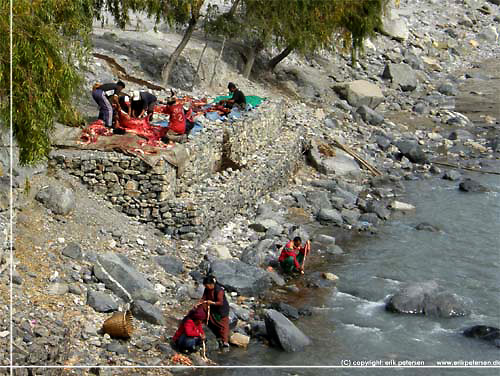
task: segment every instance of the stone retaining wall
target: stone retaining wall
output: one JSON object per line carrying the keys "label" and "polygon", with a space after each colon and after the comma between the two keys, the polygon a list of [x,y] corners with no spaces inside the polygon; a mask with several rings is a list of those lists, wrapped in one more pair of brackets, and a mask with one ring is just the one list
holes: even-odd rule
{"label": "stone retaining wall", "polygon": [[57,150],[51,153],[51,165],[65,169],[77,176],[93,190],[108,197],[117,208],[143,222],[152,222],[167,234],[186,239],[201,239],[206,237],[212,229],[227,222],[238,213],[245,214],[252,210],[257,198],[284,183],[296,167],[302,156],[302,140],[297,131],[286,128],[284,112],[285,105],[281,102],[270,102],[241,121],[230,124],[210,125],[186,144],[190,154],[190,160],[182,177],[177,178],[175,168],[163,161],[153,169],[138,158],[112,152]]}

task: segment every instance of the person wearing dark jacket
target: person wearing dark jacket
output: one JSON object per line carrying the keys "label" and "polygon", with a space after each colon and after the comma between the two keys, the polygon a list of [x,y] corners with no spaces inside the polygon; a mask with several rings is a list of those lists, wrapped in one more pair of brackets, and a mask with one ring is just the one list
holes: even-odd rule
{"label": "person wearing dark jacket", "polygon": [[224,288],[216,282],[216,279],[212,276],[206,276],[203,281],[205,288],[203,295],[199,303],[199,305],[206,303],[210,308],[209,315],[208,326],[216,336],[219,341],[219,345],[222,347],[229,347],[229,312],[230,308],[226,298]]}
{"label": "person wearing dark jacket", "polygon": [[202,324],[206,319],[206,313],[202,306],[192,309],[183,319],[172,339],[179,351],[194,352],[202,343],[205,339],[205,334],[203,330]]}
{"label": "person wearing dark jacket", "polygon": [[99,112],[98,119],[103,120],[106,127],[112,127],[113,119],[113,110],[110,98],[114,96],[119,94],[125,87],[125,85],[121,80],[116,83],[95,84],[92,89],[92,96],[94,100],[99,106]]}
{"label": "person wearing dark jacket", "polygon": [[228,108],[232,109],[235,105],[239,107],[240,109],[244,110],[246,107],[246,98],[243,92],[237,88],[235,84],[231,82],[228,85],[228,89],[232,95],[231,99],[223,100],[218,103]]}
{"label": "person wearing dark jacket", "polygon": [[144,91],[134,91],[133,94],[131,104],[132,111],[132,115],[137,118],[142,118],[143,116],[147,116],[150,122],[153,119],[154,108],[158,101],[156,96],[148,92]]}

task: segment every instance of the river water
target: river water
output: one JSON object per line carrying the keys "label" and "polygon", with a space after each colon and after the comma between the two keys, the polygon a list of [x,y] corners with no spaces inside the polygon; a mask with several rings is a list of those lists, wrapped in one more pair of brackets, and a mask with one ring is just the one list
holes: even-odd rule
{"label": "river water", "polygon": [[[500,360],[500,350],[491,344],[462,336],[461,331],[468,326],[480,324],[500,327],[500,176],[471,173],[469,176],[492,188],[493,192],[476,194],[459,192],[458,183],[439,179],[421,180],[406,183],[407,192],[399,199],[417,206],[415,212],[400,216],[386,223],[375,236],[359,238],[342,245],[346,254],[323,261],[320,269],[333,272],[340,277],[336,288],[296,298],[295,305],[308,304],[318,307],[312,316],[300,319],[296,324],[311,338],[313,344],[299,353],[288,354],[255,342],[246,350],[235,349],[224,355],[223,365],[270,365],[341,366],[346,359],[352,362],[365,360],[378,361],[420,361],[429,366],[435,366],[438,361]],[[462,297],[472,313],[465,317],[446,319],[389,313],[384,310],[384,300],[407,283],[434,280],[445,289]],[[272,369],[265,372],[278,375],[313,375],[327,371],[316,369]],[[421,222],[428,222],[440,228],[441,232],[416,231],[415,226]],[[218,370],[222,375],[259,374],[262,370],[232,370]],[[498,369],[468,369],[467,374],[499,374]],[[356,369],[357,374],[372,375],[375,369]],[[433,369],[431,374],[454,374],[446,370]],[[492,162],[489,169],[500,171],[500,163]],[[404,374],[419,374],[419,369],[406,369]]]}

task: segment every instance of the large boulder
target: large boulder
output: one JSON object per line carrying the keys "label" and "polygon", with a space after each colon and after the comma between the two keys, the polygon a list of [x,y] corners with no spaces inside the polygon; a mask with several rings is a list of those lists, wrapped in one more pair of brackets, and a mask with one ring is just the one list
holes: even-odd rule
{"label": "large boulder", "polygon": [[156,303],[159,298],[151,283],[146,278],[142,273],[138,272],[125,255],[120,255],[110,252],[98,256],[93,268],[94,273],[98,280],[104,283],[108,289],[112,290],[117,295],[126,301],[135,300],[143,300],[152,304]]}
{"label": "large boulder", "polygon": [[283,314],[288,318],[292,320],[298,320],[300,316],[299,313],[298,309],[288,304],[282,302],[278,302],[276,303],[272,303],[270,307],[270,308],[275,310]]}
{"label": "large boulder", "polygon": [[317,216],[317,220],[322,223],[331,223],[336,225],[340,225],[343,223],[343,219],[341,214],[338,210],[334,209],[320,209]]}
{"label": "large boulder", "polygon": [[170,274],[175,275],[183,273],[184,269],[183,263],[179,260],[173,256],[167,255],[163,255],[165,256],[161,256],[155,257],[155,261],[163,268],[165,272]]}
{"label": "large boulder", "polygon": [[224,286],[227,291],[235,291],[241,295],[251,296],[258,295],[271,287],[272,281],[269,273],[258,267],[247,264],[239,260],[216,260],[210,264],[210,273],[215,276],[220,284]]}
{"label": "large boulder", "polygon": [[49,209],[56,214],[67,215],[74,209],[75,205],[75,199],[74,192],[70,189],[63,186],[51,184],[48,186],[43,188],[39,191],[35,197],[37,201],[41,202],[45,207]]}
{"label": "large boulder", "polygon": [[377,126],[382,124],[384,121],[384,116],[369,107],[365,105],[361,105],[357,110],[356,113],[360,115],[363,120],[364,121],[369,124]]}
{"label": "large boulder", "polygon": [[163,314],[161,310],[157,307],[145,301],[139,300],[133,302],[131,309],[132,314],[138,319],[145,321],[155,325],[165,325],[165,319]]}
{"label": "large boulder", "polygon": [[327,192],[323,191],[310,191],[306,193],[306,199],[309,204],[313,207],[315,212],[319,211],[322,208],[330,208],[332,207],[331,203],[329,199],[329,195]]}
{"label": "large boulder", "polygon": [[441,290],[435,281],[429,281],[431,282],[414,283],[402,289],[402,290],[390,297],[386,304],[386,310],[390,312],[412,314],[422,314],[428,316],[447,318],[467,315],[468,312],[463,303],[456,295]]}
{"label": "large boulder", "polygon": [[475,325],[464,330],[463,335],[467,337],[481,339],[490,342],[500,348],[500,330],[499,328],[482,325]]}
{"label": "large boulder", "polygon": [[383,17],[382,22],[382,33],[396,40],[401,41],[408,39],[409,35],[409,31],[407,23],[405,19],[399,17],[394,11],[390,11]]}
{"label": "large boulder", "polygon": [[357,162],[350,155],[339,149],[335,148],[335,156],[333,157],[326,158],[321,161],[320,169],[319,171],[326,174],[334,174],[337,176],[346,176],[355,178],[360,176],[361,170]]}
{"label": "large boulder", "polygon": [[417,77],[413,69],[407,64],[398,64],[388,63],[385,67],[382,76],[383,78],[391,80],[392,84],[397,87],[401,88],[402,91],[412,91],[416,89],[418,84]]}
{"label": "large boulder", "polygon": [[264,239],[257,243],[253,243],[243,251],[240,260],[245,263],[250,265],[257,266],[267,266],[270,260],[276,259],[277,257],[273,247],[275,242],[271,239]]}
{"label": "large boulder", "polygon": [[385,100],[380,88],[377,86],[367,81],[361,80],[357,80],[347,83],[339,84],[333,87],[333,88],[342,98],[347,100],[350,105],[357,108],[358,107],[364,105],[374,109]]}
{"label": "large boulder", "polygon": [[425,153],[417,142],[410,140],[402,140],[395,142],[395,145],[399,150],[402,155],[408,158],[411,162],[416,163],[423,164],[428,162],[428,159]]}
{"label": "large boulder", "polygon": [[272,309],[268,309],[264,311],[264,316],[267,334],[272,344],[280,347],[287,352],[293,352],[298,351],[311,344],[311,340],[288,319],[283,314]]}
{"label": "large boulder", "polygon": [[118,304],[110,295],[103,292],[95,291],[89,289],[87,293],[87,304],[92,307],[95,311],[100,312],[106,313],[111,312],[118,310]]}

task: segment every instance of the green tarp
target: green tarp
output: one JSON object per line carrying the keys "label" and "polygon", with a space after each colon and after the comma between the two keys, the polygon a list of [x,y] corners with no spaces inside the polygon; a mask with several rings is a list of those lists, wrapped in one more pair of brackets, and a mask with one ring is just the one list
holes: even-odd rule
{"label": "green tarp", "polygon": [[[260,105],[267,98],[256,96],[245,96],[246,100],[246,103],[251,105],[252,107],[256,107]],[[222,100],[232,99],[232,95],[228,95],[230,96],[219,96],[214,99],[213,103],[217,103]]]}

